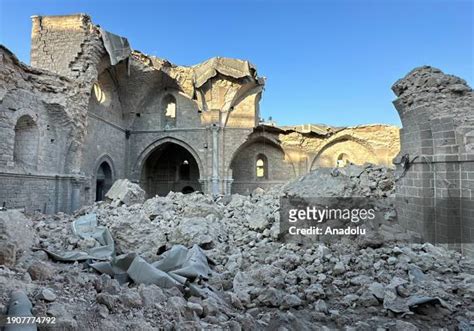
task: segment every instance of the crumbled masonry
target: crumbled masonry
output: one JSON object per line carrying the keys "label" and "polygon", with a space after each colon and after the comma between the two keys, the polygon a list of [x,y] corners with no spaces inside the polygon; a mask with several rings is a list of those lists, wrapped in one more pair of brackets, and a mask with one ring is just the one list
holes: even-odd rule
{"label": "crumbled masonry", "polygon": [[[48,215],[38,214],[24,220],[21,213],[10,210],[0,212],[0,236],[16,248],[16,258],[9,258],[10,263],[0,268],[0,312],[5,314],[12,289],[22,289],[32,302],[34,316],[56,316],[59,324],[69,330],[98,329],[166,329],[272,330],[282,327],[291,330],[311,330],[329,328],[365,330],[380,327],[392,330],[412,330],[445,327],[466,330],[474,324],[474,261],[456,252],[428,244],[406,243],[404,233],[374,245],[351,239],[325,244],[298,245],[278,241],[279,197],[283,195],[371,196],[385,201],[394,195],[394,170],[376,166],[350,166],[336,171],[321,169],[290,183],[268,190],[256,189],[251,196],[233,195],[214,198],[210,195],[198,193],[187,194],[171,193],[164,197],[154,197],[142,203],[128,205],[114,201],[97,203],[70,216],[65,214]],[[72,263],[56,262],[44,251],[81,250],[98,247],[99,243],[93,238],[78,238],[72,234],[71,223],[83,216],[96,214],[98,224],[109,229],[114,241],[117,255],[135,253],[148,263],[164,268],[166,258],[175,246],[172,256],[196,245],[208,257],[210,272],[207,277],[191,277],[188,284],[200,290],[196,292],[189,286],[163,286],[139,283],[121,276],[112,277],[98,272],[89,266],[89,261]],[[11,218],[21,218],[17,228],[4,227]],[[21,242],[15,241],[15,230],[24,233]]]}

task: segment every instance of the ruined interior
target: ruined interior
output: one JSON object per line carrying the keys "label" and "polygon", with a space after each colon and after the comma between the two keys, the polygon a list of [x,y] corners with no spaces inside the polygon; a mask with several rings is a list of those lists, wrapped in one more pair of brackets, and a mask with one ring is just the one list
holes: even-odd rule
{"label": "ruined interior", "polygon": [[[259,105],[265,80],[257,75],[256,67],[248,61],[217,57],[193,66],[177,66],[165,60],[132,51],[126,39],[112,34],[93,24],[88,16],[81,15],[32,17],[31,67],[23,65],[5,48],[1,49],[3,62],[2,79],[5,83],[1,106],[4,119],[1,176],[10,184],[0,189],[0,200],[10,208],[24,208],[29,211],[56,212],[70,212],[101,198],[116,179],[127,178],[141,185],[149,197],[175,192],[201,191],[215,195],[233,193],[250,194],[256,187],[265,188],[282,183],[320,167],[335,167],[340,154],[347,154],[346,163],[361,164],[368,162],[389,166],[399,150],[399,128],[384,125],[338,128],[311,125],[280,127],[260,122]],[[265,176],[257,176],[257,162],[264,162]],[[13,187],[16,195],[8,194]]]}
{"label": "ruined interior", "polygon": [[[132,49],[127,39],[106,31],[84,14],[57,16],[32,16],[31,65],[22,64],[3,44],[0,49],[0,317],[48,317],[34,322],[34,329],[101,330],[423,330],[427,329],[470,330],[474,324],[474,195],[474,129],[473,91],[464,80],[429,66],[416,68],[391,86],[396,98],[394,104],[404,128],[381,124],[341,127],[312,124],[281,126],[261,121],[259,105],[266,84],[253,64],[245,60],[216,57],[192,66],[182,66]],[[285,198],[300,203],[319,198],[348,198],[374,199],[378,215],[374,222],[359,225],[364,235],[337,236],[333,239],[285,241],[283,231]]]}
{"label": "ruined interior", "polygon": [[183,147],[173,143],[164,143],[156,148],[146,161],[142,173],[142,177],[140,182],[142,187],[144,187],[148,197],[152,197],[156,195],[165,195],[169,192],[174,192],[191,193],[195,191],[200,191],[199,174],[199,168],[196,161],[191,153],[190,153]]}

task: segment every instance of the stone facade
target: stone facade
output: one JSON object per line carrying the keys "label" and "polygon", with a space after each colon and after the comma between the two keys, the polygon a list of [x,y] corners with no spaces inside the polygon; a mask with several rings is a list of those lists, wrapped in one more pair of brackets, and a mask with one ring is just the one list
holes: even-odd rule
{"label": "stone facade", "polygon": [[474,159],[474,125],[473,92],[463,79],[445,74],[438,69],[426,66],[415,69],[394,84],[392,88],[398,98],[394,102],[403,124],[401,132],[401,150],[396,160],[401,176],[397,184],[398,210],[400,222],[408,229],[420,234],[426,240],[463,249],[466,254],[474,255]]}
{"label": "stone facade", "polygon": [[187,192],[198,190],[215,194],[250,193],[257,187],[265,188],[302,175],[318,167],[333,167],[351,162],[360,164],[368,161],[378,164],[390,165],[399,148],[398,128],[382,125],[372,125],[348,128],[335,128],[311,125],[292,127],[279,127],[259,122],[259,105],[265,80],[258,76],[255,67],[247,61],[217,57],[193,66],[177,66],[165,60],[130,50],[118,62],[106,39],[114,38],[122,43],[121,55],[127,49],[125,39],[109,34],[94,24],[86,14],[64,16],[33,16],[31,66],[22,65],[6,47],[0,47],[0,125],[2,129],[0,133],[0,203],[5,202],[7,207],[48,212],[70,212],[85,204],[101,199],[113,181],[119,178],[128,178],[141,184],[149,196],[166,193],[171,190]]}

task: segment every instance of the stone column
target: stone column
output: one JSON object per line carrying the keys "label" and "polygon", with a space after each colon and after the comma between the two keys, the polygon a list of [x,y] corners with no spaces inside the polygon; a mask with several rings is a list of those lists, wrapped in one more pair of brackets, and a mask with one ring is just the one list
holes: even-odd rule
{"label": "stone column", "polygon": [[219,185],[220,181],[219,168],[219,141],[218,136],[220,127],[215,124],[211,125],[212,139],[212,168],[211,187],[211,191],[212,195],[216,196],[216,195],[220,194],[220,190]]}
{"label": "stone column", "polygon": [[78,209],[82,206],[82,203],[83,199],[81,199],[81,190],[83,187],[86,180],[86,178],[78,175],[79,176],[74,176],[71,180],[72,187],[71,192],[71,200],[70,211],[71,213]]}

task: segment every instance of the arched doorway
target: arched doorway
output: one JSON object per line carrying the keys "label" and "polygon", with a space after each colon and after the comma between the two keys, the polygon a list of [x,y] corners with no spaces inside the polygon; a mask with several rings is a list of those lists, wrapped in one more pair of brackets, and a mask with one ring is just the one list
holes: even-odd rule
{"label": "arched doorway", "polygon": [[163,196],[171,192],[169,191],[188,193],[201,190],[201,186],[199,182],[200,177],[198,163],[191,153],[185,148],[173,142],[165,142],[157,147],[148,157],[144,163],[141,176],[141,186],[146,190],[148,198],[157,195]]}
{"label": "arched doorway", "polygon": [[106,161],[102,162],[97,171],[96,176],[96,201],[103,201],[105,197],[105,195],[112,185],[113,180],[112,175],[112,170],[110,166]]}

